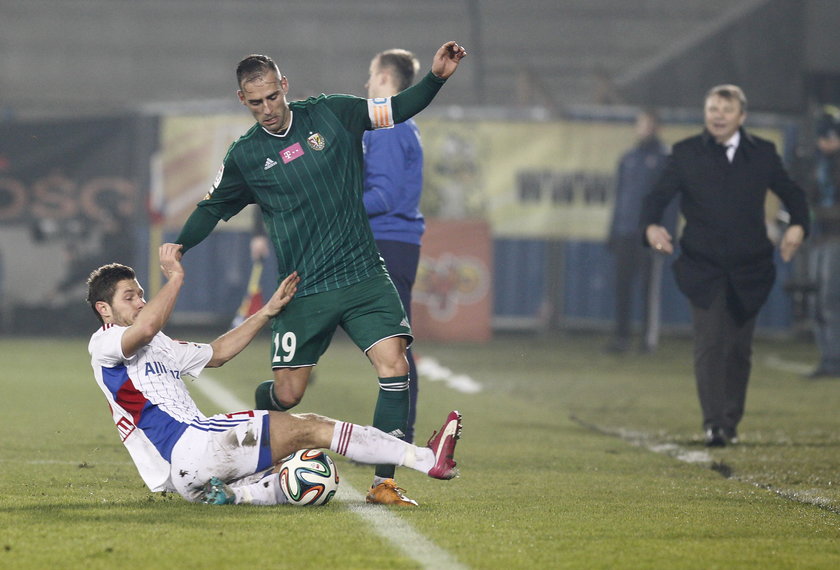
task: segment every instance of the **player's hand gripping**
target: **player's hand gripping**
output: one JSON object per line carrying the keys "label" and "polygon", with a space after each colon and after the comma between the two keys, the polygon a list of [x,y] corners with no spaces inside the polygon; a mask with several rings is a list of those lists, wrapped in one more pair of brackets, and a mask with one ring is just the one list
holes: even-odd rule
{"label": "player's hand gripping", "polygon": [[167,280],[171,280],[173,276],[180,275],[182,278],[184,275],[184,269],[180,262],[182,256],[181,252],[182,244],[165,243],[159,247],[159,255],[161,271]]}
{"label": "player's hand gripping", "polygon": [[446,79],[452,75],[458,67],[460,60],[467,55],[465,48],[459,45],[454,41],[449,41],[439,48],[434,57],[431,70],[434,75],[442,79]]}
{"label": "player's hand gripping", "polygon": [[292,299],[297,290],[297,286],[300,281],[299,274],[295,271],[284,279],[280,284],[270,299],[264,305],[263,310],[268,318],[273,317],[280,313]]}

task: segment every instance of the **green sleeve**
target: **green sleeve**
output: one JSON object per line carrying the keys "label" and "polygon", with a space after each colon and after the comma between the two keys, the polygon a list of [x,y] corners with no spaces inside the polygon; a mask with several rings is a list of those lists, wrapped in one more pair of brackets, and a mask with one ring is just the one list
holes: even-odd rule
{"label": "green sleeve", "polygon": [[176,239],[174,243],[183,245],[182,253],[184,253],[205,239],[214,229],[220,218],[216,217],[208,208],[202,207],[197,207],[186,221],[179,235]]}
{"label": "green sleeve", "polygon": [[417,83],[391,98],[391,103],[394,120],[395,123],[403,122],[417,114],[429,105],[446,80],[437,77],[430,71]]}

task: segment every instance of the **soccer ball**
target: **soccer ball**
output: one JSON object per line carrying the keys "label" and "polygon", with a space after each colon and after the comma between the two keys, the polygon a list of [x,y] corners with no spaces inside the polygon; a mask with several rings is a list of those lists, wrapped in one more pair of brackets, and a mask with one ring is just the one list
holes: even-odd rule
{"label": "soccer ball", "polygon": [[304,449],[296,452],[284,458],[279,465],[279,476],[281,488],[289,503],[296,506],[323,505],[330,501],[337,491],[339,481],[339,477],[335,464],[329,456],[317,449]]}

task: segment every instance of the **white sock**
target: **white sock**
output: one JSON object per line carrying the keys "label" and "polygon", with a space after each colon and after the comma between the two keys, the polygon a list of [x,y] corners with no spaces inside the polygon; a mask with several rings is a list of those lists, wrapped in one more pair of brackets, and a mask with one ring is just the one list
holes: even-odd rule
{"label": "white sock", "polygon": [[411,468],[426,473],[434,466],[434,454],[430,448],[421,448],[405,442],[370,426],[361,426],[347,422],[336,422],[330,450],[357,462],[369,464],[392,464]]}
{"label": "white sock", "polygon": [[229,484],[236,497],[235,504],[250,504],[263,506],[270,505],[283,504],[289,501],[283,493],[279,483],[279,474],[272,473],[255,482],[251,483],[241,483],[233,482]]}

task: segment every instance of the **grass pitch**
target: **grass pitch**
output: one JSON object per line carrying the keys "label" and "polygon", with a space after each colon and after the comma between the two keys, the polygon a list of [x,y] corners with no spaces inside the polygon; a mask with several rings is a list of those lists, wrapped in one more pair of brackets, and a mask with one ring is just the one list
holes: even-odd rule
{"label": "grass pitch", "polygon": [[[788,371],[784,363],[814,363],[817,355],[809,344],[758,340],[741,445],[709,452],[701,445],[699,409],[692,380],[690,340],[668,338],[654,355],[606,356],[600,350],[605,339],[590,335],[504,336],[484,345],[417,342],[418,356],[433,357],[456,374],[468,374],[483,386],[479,393],[461,393],[442,381],[423,381],[417,431],[424,440],[453,407],[464,413],[464,433],[457,452],[463,476],[450,482],[435,481],[403,468],[397,480],[422,507],[389,512],[467,568],[840,568],[840,432],[837,419],[840,381],[807,381]],[[415,568],[434,565],[411,553],[412,545],[397,548],[353,511],[359,505],[336,499],[323,508],[212,507],[187,503],[178,496],[151,494],[144,486],[114,430],[104,399],[92,377],[86,351],[87,337],[74,339],[0,338],[3,395],[0,399],[0,568],[111,568],[115,567],[212,568],[239,566],[298,568]],[[338,338],[317,369],[317,379],[298,408],[364,424],[371,420],[376,388],[371,367],[352,345]],[[256,384],[267,377],[267,336],[211,376],[248,403]],[[372,468],[355,466],[334,455],[344,484],[363,491],[370,483]],[[192,390],[204,413],[227,412]]]}

